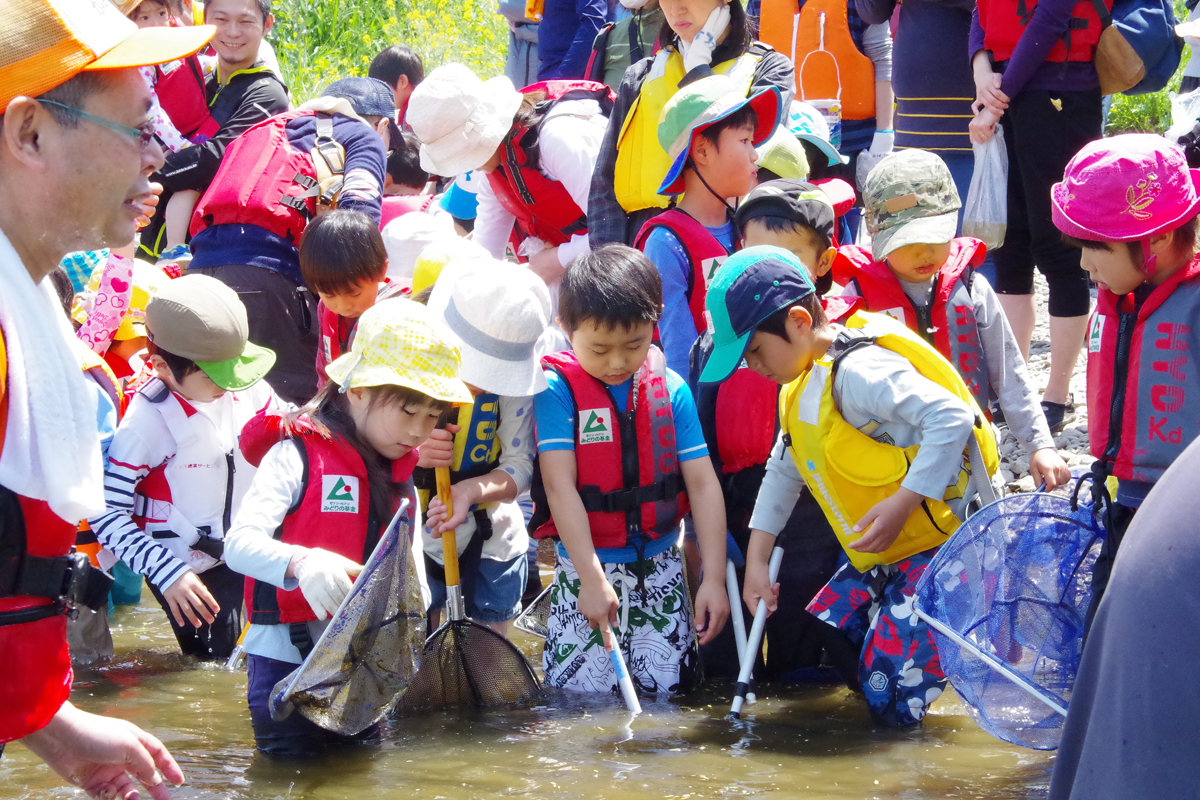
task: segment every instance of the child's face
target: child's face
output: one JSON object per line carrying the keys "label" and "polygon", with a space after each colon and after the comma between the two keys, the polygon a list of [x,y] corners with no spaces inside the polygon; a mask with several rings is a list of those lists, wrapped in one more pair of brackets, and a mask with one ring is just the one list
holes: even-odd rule
{"label": "child's face", "polygon": [[786,326],[790,341],[771,333],[756,331],[751,338],[745,356],[748,367],[771,381],[785,385],[795,380],[812,366],[816,350],[816,338],[813,331],[809,314],[801,308],[792,308]]}
{"label": "child's face", "polygon": [[191,402],[198,403],[206,403],[215,401],[225,394],[226,390],[220,387],[201,369],[197,369],[191,372],[180,381],[176,380],[171,370],[160,355],[152,355],[150,361],[156,376],[161,380],[174,392]]}
{"label": "child's face", "polygon": [[143,28],[169,26],[170,16],[167,6],[154,0],[147,0],[138,6],[130,16],[139,29]]}
{"label": "child's face", "polygon": [[758,218],[753,218],[746,223],[743,231],[745,247],[764,245],[776,246],[791,252],[803,263],[813,281],[827,273],[831,267],[836,252],[835,248],[820,248],[815,238],[808,230],[795,228],[784,231],[771,230]]}
{"label": "child's face", "polygon": [[407,75],[399,75],[396,86],[392,88],[394,96],[394,103],[397,110],[401,109],[412,93],[414,88],[411,84]]}
{"label": "child's face", "polygon": [[355,319],[359,317],[374,305],[378,290],[378,283],[373,281],[364,281],[355,285],[352,289],[340,293],[332,294],[317,292],[320,300],[330,311],[341,316]]}
{"label": "child's face", "polygon": [[913,244],[900,247],[886,257],[886,261],[893,274],[901,280],[918,283],[930,280],[947,261],[950,251],[950,242],[942,244]]}
{"label": "child's face", "polygon": [[715,8],[727,2],[727,0],[661,0],[660,4],[667,22],[671,28],[683,41],[691,43],[697,34],[703,27],[708,17]]}
{"label": "child's face", "polygon": [[1106,242],[1104,249],[1083,248],[1081,256],[1081,265],[1088,273],[1091,279],[1101,288],[1105,288],[1121,297],[1132,291],[1146,281],[1146,276],[1135,262],[1125,243],[1117,242]]}
{"label": "child's face", "polygon": [[351,388],[347,395],[357,432],[375,450],[386,459],[395,460],[408,454],[428,438],[436,426],[441,414],[439,409],[427,404],[404,406],[398,403],[370,402],[371,390],[364,388]]}
{"label": "child's face", "polygon": [[717,195],[723,198],[740,197],[750,192],[757,184],[757,162],[758,154],[753,144],[754,126],[727,128],[721,131],[715,144],[702,136],[697,136],[693,142],[693,158],[698,170],[702,171],[703,178]]}
{"label": "child's face", "polygon": [[627,329],[620,326],[611,328],[602,324],[597,326],[595,319],[586,319],[569,336],[572,348],[581,365],[587,373],[608,385],[619,385],[632,377],[641,367],[645,361],[651,344],[655,325],[649,322],[638,323]]}

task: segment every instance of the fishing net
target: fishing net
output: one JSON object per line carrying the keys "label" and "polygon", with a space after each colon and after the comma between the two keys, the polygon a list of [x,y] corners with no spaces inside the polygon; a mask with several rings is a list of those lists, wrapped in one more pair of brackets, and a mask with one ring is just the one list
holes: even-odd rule
{"label": "fishing net", "polygon": [[552,587],[546,587],[522,612],[514,622],[515,627],[521,630],[544,639],[548,636],[548,623],[551,607],[551,600],[550,596]]}
{"label": "fishing net", "polygon": [[1001,740],[1036,749],[1056,749],[1080,658],[1085,615],[1090,601],[1091,573],[1104,533],[1093,517],[1090,506],[1048,493],[1012,495],[990,504],[968,519],[939,551],[917,586],[917,613],[934,628],[942,668],[978,725]]}
{"label": "fishing net", "polygon": [[433,634],[426,643],[419,672],[400,701],[400,707],[406,709],[439,708],[449,706],[486,706],[513,703],[528,699],[540,693],[540,683],[524,656],[509,640],[483,625],[467,620],[447,622]]}
{"label": "fishing net", "polygon": [[426,628],[424,609],[412,546],[414,527],[412,500],[407,496],[345,600],[302,665],[273,688],[270,704],[271,715],[280,720],[296,710],[324,729],[347,735],[355,735],[381,719],[392,709],[417,672]]}

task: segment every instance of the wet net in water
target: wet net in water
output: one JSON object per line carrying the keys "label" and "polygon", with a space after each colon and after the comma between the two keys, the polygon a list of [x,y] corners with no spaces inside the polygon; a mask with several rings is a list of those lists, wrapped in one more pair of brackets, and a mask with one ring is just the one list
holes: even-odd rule
{"label": "wet net in water", "polygon": [[551,607],[551,586],[544,589],[522,612],[514,622],[515,627],[532,635],[545,639],[548,635],[548,623]]}
{"label": "wet net in water", "polygon": [[482,625],[466,620],[446,622],[427,641],[421,660],[421,669],[409,686],[399,705],[401,709],[417,709],[462,706],[480,707],[521,702],[537,695],[541,692],[540,683],[525,657],[511,641]]}
{"label": "wet net in water", "polygon": [[272,716],[282,720],[295,710],[325,729],[347,735],[359,733],[388,714],[417,673],[426,629],[424,609],[414,558],[422,555],[413,550],[415,496],[405,499],[345,600],[303,664],[273,688],[270,703]]}
{"label": "wet net in water", "polygon": [[925,572],[917,588],[917,613],[933,627],[944,672],[980,727],[1001,740],[1036,749],[1056,749],[1080,659],[1085,616],[1091,597],[1091,574],[1104,534],[1087,505],[1046,493],[1012,495],[988,505],[965,522],[940,550]]}

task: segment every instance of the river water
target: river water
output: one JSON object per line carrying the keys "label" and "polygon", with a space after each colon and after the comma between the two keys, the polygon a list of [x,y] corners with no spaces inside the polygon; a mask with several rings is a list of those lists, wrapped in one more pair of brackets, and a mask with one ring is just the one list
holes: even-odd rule
{"label": "river water", "polygon": [[[172,797],[271,800],[278,798],[381,800],[529,797],[577,800],[770,797],[777,798],[916,800],[927,798],[1044,798],[1053,756],[996,741],[976,727],[951,691],[941,697],[920,729],[900,732],[873,727],[864,704],[841,686],[761,686],[759,703],[746,709],[743,721],[726,721],[731,686],[672,702],[643,702],[644,713],[632,722],[617,698],[584,699],[556,694],[522,708],[463,714],[429,713],[388,723],[382,746],[357,748],[302,762],[277,761],[256,754],[245,699],[245,674],[182,661],[161,611],[147,593],[140,606],[120,608],[112,616],[117,657],[103,669],[78,671],[72,700],[85,710],[127,718],[161,738],[182,765],[189,782]],[[17,743],[0,759],[0,798],[61,798],[77,794]],[[540,640],[515,631],[512,637],[535,664],[540,663]]]}

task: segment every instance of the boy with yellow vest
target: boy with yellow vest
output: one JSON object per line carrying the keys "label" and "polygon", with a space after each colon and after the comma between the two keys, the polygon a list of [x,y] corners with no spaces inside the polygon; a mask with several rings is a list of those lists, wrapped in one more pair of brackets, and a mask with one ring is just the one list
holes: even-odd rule
{"label": "boy with yellow vest", "polygon": [[979,408],[953,367],[918,336],[890,318],[855,312],[843,326],[829,323],[803,265],[789,251],[763,245],[742,250],[723,263],[710,286],[706,302],[712,323],[714,350],[700,381],[719,381],[741,363],[784,386],[780,400],[781,430],[751,519],[744,600],[753,609],[761,597],[774,610],[780,588],[769,583],[766,563],[775,540],[806,484],[816,498],[850,559],[808,605],[808,611],[840,631],[846,647],[860,654],[856,670],[842,670],[853,688],[863,691],[874,719],[890,727],[918,723],[946,685],[930,630],[912,612],[913,590],[937,548],[956,529],[976,491],[990,494],[990,479],[998,464],[996,445]]}

